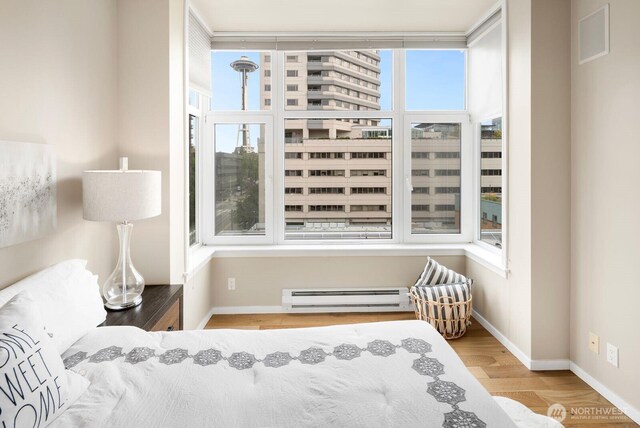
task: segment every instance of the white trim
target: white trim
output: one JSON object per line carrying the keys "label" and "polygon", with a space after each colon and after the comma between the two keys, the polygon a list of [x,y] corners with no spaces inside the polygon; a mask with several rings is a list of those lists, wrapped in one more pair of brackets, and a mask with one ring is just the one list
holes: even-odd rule
{"label": "white trim", "polygon": [[296,245],[286,245],[242,246],[235,245],[215,248],[214,258],[241,257],[338,257],[363,256],[465,256],[465,246],[460,244],[426,245],[378,244],[367,245],[357,244],[328,244],[320,245],[312,244],[306,245],[302,244]]}
{"label": "white trim", "polygon": [[565,370],[569,370],[571,361],[567,359],[546,359],[544,360],[531,360],[531,365],[530,370],[535,371],[550,371]]}
{"label": "white trim", "polygon": [[185,283],[193,278],[202,268],[208,264],[213,257],[215,252],[216,251],[214,247],[202,245],[195,249],[189,254],[189,263],[187,266],[186,272],[183,275]]}
{"label": "white trim", "polygon": [[203,330],[206,326],[209,320],[210,320],[214,313],[214,308],[211,308],[207,313],[203,319],[199,322],[195,329],[196,330]]}
{"label": "white trim", "polygon": [[640,409],[635,408],[614,392],[581,368],[576,363],[572,362],[570,364],[570,370],[586,383],[623,412],[635,422],[640,424]]}
{"label": "white trim", "polygon": [[478,322],[481,325],[516,357],[527,369],[531,370],[532,362],[530,358],[504,335],[488,321],[476,310],[474,308],[473,312],[473,316]]}
{"label": "white trim", "polygon": [[[492,6],[482,15],[480,19],[475,22],[465,33],[465,35],[467,38],[479,28],[499,10],[502,10],[503,14],[505,12],[502,8],[502,0],[499,0]],[[502,20],[506,20],[503,17]]]}
{"label": "white trim", "polygon": [[259,314],[282,313],[290,313],[290,311],[286,311],[282,306],[278,305],[279,306],[231,306],[213,307],[210,312],[211,312],[212,316],[216,314]]}
{"label": "white trim", "polygon": [[465,256],[495,273],[503,278],[507,278],[510,270],[503,264],[502,255],[501,253],[497,253],[492,250],[489,250],[477,244],[470,244],[465,247]]}

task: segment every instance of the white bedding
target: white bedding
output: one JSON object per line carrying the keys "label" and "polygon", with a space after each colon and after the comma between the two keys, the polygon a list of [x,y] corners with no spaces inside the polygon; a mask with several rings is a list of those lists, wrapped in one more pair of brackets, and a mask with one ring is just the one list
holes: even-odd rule
{"label": "white bedding", "polygon": [[453,350],[431,326],[419,321],[390,322],[304,329],[255,331],[220,330],[148,333],[133,327],[103,327],[93,330],[64,353],[65,365],[90,380],[91,386],[71,407],[54,422],[53,426],[168,427],[404,427],[515,427],[508,416],[468,371]]}

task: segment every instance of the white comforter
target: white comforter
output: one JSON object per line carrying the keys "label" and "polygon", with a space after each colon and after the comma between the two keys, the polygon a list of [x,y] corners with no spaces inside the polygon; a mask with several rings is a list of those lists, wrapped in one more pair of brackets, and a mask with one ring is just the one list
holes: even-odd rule
{"label": "white comforter", "polygon": [[54,422],[54,426],[167,427],[430,427],[514,427],[512,421],[469,372],[452,349],[432,327],[419,320],[303,329],[256,331],[221,330],[148,333],[133,327],[99,327],[73,345],[64,355],[66,366],[88,378],[92,384],[78,401]]}

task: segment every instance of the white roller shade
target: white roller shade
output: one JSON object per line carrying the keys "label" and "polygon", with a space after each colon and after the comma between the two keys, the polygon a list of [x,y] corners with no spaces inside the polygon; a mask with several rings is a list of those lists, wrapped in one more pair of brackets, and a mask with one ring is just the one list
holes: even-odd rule
{"label": "white roller shade", "polygon": [[502,77],[503,72],[502,37],[502,25],[498,24],[480,37],[477,37],[469,47],[468,56],[469,65],[468,86],[468,105],[471,118],[475,122],[502,115],[503,91]]}
{"label": "white roller shade", "polygon": [[464,49],[467,41],[465,34],[399,33],[384,33],[376,34],[351,32],[353,33],[337,33],[330,35],[301,33],[259,34],[215,33],[211,40],[211,48],[218,50],[266,50],[297,51],[363,49],[428,48],[439,49]]}
{"label": "white roller shade", "polygon": [[211,52],[210,35],[195,16],[190,11],[189,18],[189,84],[191,88],[208,95],[211,91]]}

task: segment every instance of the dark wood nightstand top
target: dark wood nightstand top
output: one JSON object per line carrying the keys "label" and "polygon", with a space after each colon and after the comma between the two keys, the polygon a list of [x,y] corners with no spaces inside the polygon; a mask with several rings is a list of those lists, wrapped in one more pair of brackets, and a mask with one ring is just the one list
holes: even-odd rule
{"label": "dark wood nightstand top", "polygon": [[173,285],[146,285],[142,295],[143,300],[141,304],[133,308],[127,309],[120,311],[114,311],[107,309],[107,317],[105,322],[100,326],[134,326],[150,332],[154,327],[177,300],[179,301],[180,313],[179,318],[180,330],[183,326],[182,305],[183,287],[180,283]]}

